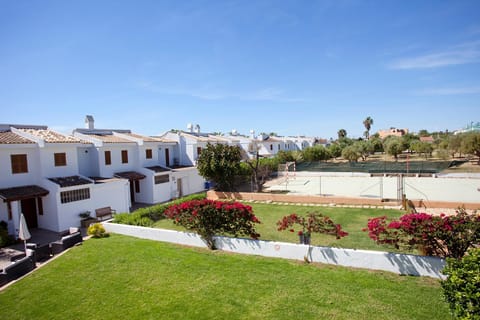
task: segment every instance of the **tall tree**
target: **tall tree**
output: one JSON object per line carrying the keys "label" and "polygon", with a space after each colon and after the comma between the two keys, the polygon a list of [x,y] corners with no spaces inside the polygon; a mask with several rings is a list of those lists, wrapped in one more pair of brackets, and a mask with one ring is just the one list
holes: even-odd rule
{"label": "tall tree", "polygon": [[388,136],[384,141],[384,149],[387,154],[392,155],[395,159],[396,160],[398,159],[398,155],[401,154],[404,149],[403,142],[402,144],[402,140],[400,137],[392,136]]}
{"label": "tall tree", "polygon": [[462,134],[462,136],[461,149],[463,153],[468,154],[474,155],[478,157],[478,165],[480,165],[480,132],[470,132],[468,133]]}
{"label": "tall tree", "polygon": [[357,148],[353,145],[352,145],[345,147],[342,151],[342,157],[350,162],[357,162],[358,160],[361,156]]}
{"label": "tall tree", "polygon": [[217,188],[222,191],[234,191],[234,179],[240,169],[241,154],[240,147],[221,144],[216,144],[214,145],[209,143],[205,149],[203,149],[197,161],[197,168],[201,176],[207,179],[212,180],[217,183]]}
{"label": "tall tree", "polygon": [[346,138],[347,134],[347,131],[345,129],[341,129],[336,133],[338,134],[338,138],[339,140],[345,138]]}
{"label": "tall tree", "polygon": [[369,115],[363,122],[363,124],[366,130],[364,134],[366,139],[368,140],[370,135],[369,132],[374,122],[372,118]]}

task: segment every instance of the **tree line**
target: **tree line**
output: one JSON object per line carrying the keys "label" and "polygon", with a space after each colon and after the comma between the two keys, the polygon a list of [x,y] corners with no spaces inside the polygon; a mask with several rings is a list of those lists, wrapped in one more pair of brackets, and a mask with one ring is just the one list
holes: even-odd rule
{"label": "tree line", "polygon": [[[254,192],[259,192],[271,173],[277,171],[278,165],[290,162],[298,163],[303,162],[327,161],[340,158],[351,162],[366,161],[369,156],[375,153],[385,153],[397,160],[399,155],[404,152],[420,154],[427,159],[435,152],[437,157],[445,160],[456,157],[475,156],[480,158],[480,132],[472,132],[455,135],[447,133],[435,133],[431,135],[435,138],[430,142],[421,141],[419,134],[408,133],[402,136],[391,136],[381,139],[378,134],[370,136],[366,134],[369,138],[351,139],[346,136],[344,129],[337,140],[331,142],[326,146],[319,144],[303,149],[305,150],[287,151],[281,150],[273,157],[261,157],[257,151],[250,155],[238,146],[232,146],[221,144],[208,144],[198,158],[197,165],[200,174],[207,179],[215,182],[219,191],[235,191],[235,181],[241,178],[250,180]],[[252,146],[251,150],[258,150],[261,148]]]}

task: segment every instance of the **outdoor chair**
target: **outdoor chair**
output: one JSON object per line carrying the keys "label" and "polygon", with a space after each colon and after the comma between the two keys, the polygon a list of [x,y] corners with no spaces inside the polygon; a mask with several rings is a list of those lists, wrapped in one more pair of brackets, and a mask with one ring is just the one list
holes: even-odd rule
{"label": "outdoor chair", "polygon": [[59,240],[54,242],[50,243],[51,253],[54,255],[60,253],[65,250],[77,244],[77,243],[81,243],[83,240],[82,236],[80,232],[75,232],[75,233],[64,236]]}
{"label": "outdoor chair", "polygon": [[48,243],[41,245],[40,245],[33,243],[27,243],[27,248],[33,250],[34,261],[44,261],[50,259],[51,255],[52,255],[51,251],[50,244]]}
{"label": "outdoor chair", "polygon": [[36,267],[33,259],[29,256],[24,257],[24,258],[17,260],[13,263],[4,268],[3,272],[0,275],[0,284],[4,282],[3,284],[7,283],[13,280],[17,279],[31,271]]}

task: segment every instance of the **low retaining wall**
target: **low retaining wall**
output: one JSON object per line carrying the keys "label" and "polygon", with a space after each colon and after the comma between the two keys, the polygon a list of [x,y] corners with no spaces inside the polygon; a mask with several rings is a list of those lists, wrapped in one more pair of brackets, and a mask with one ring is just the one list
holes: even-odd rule
{"label": "low retaining wall", "polygon": [[[441,272],[445,265],[444,259],[432,257],[373,251],[311,246],[290,243],[223,237],[215,237],[215,245],[220,250],[237,253],[298,260],[303,261],[307,256],[310,261],[315,262],[350,267],[387,271],[404,275],[426,276],[443,279],[445,278]],[[170,230],[126,225],[104,222],[103,224],[107,232],[116,233],[150,240],[161,241],[197,247],[207,247],[204,241],[196,233],[181,232]]]}
{"label": "low retaining wall", "polygon": [[[266,201],[292,203],[324,204],[347,205],[359,205],[381,207],[401,206],[401,203],[394,201],[383,201],[377,198],[355,198],[331,196],[307,195],[292,195],[286,194],[264,193],[230,192],[224,192],[209,190],[207,193],[207,198],[213,200],[225,199],[249,201]],[[456,209],[463,206],[465,209],[474,210],[480,208],[480,203],[443,202],[441,201],[428,201],[428,208],[447,208]],[[426,202],[412,199],[413,203],[421,211]]]}

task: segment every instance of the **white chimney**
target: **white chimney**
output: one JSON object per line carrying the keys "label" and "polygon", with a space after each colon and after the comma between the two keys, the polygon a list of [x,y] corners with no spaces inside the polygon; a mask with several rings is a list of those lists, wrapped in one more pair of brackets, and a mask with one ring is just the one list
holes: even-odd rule
{"label": "white chimney", "polygon": [[195,126],[195,131],[198,135],[200,132],[200,127],[197,123]]}
{"label": "white chimney", "polygon": [[238,133],[236,129],[234,129],[231,131],[231,135],[233,136],[237,136]]}
{"label": "white chimney", "polygon": [[193,132],[193,125],[190,123],[187,124],[187,129],[189,132]]}
{"label": "white chimney", "polygon": [[250,130],[250,137],[251,139],[255,139],[255,130],[251,129],[253,130]]}
{"label": "white chimney", "polygon": [[92,115],[86,115],[85,122],[85,127],[88,129],[94,129],[94,119]]}

